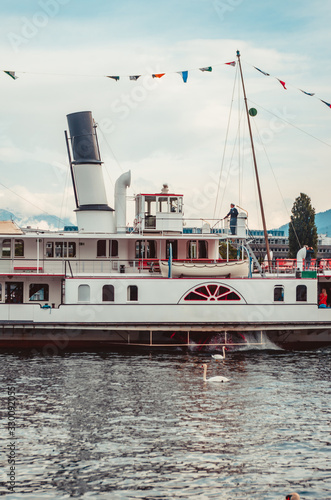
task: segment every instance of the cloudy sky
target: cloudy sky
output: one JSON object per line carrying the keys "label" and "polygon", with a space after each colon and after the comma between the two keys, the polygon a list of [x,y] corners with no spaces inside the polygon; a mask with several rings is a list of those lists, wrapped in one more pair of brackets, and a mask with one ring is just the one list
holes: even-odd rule
{"label": "cloudy sky", "polygon": [[[117,177],[128,169],[132,169],[132,186],[128,193],[130,197],[139,192],[158,192],[166,181],[172,191],[185,194],[185,216],[208,219],[225,216],[232,201],[248,210],[250,228],[261,227],[242,101],[237,84],[237,68],[223,64],[236,60],[236,51],[240,49],[249,107],[257,108],[258,114],[252,121],[268,228],[275,227],[287,222],[294,199],[302,192],[309,194],[317,213],[331,208],[330,187],[331,109],[319,99],[331,103],[330,26],[331,5],[324,1],[290,0],[103,0],[3,0],[0,5],[0,32],[1,70],[16,71],[16,81],[1,71],[0,158],[0,207],[25,216],[44,212],[62,217],[72,217],[74,205],[63,131],[67,128],[66,115],[77,111],[90,110],[99,126],[99,138],[110,205],[113,206],[113,187]],[[176,72],[189,70],[187,84]],[[152,79],[150,74],[165,72],[163,79]],[[212,66],[212,72],[201,72],[198,68]],[[270,77],[263,76],[253,66],[270,73]],[[130,81],[128,75],[143,75],[136,81]],[[120,81],[109,79],[106,75],[120,75]],[[299,89],[316,94],[312,97],[303,94]],[[287,91],[276,79],[285,80]]]}

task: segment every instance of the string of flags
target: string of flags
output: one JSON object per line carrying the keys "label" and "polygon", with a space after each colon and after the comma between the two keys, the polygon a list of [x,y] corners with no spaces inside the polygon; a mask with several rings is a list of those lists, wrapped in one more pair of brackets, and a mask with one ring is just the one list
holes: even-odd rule
{"label": "string of flags", "polygon": [[[214,66],[226,65],[231,66],[236,66],[236,61],[230,61],[232,62],[220,63],[213,66],[207,66],[188,70],[165,73],[165,72],[146,75],[141,74],[135,75],[99,75],[107,78],[112,79],[116,82],[123,78],[128,78],[132,81],[137,81],[140,77],[145,76],[150,76],[153,78],[157,78],[159,79],[168,74],[178,73],[182,78],[182,79],[185,84],[188,80],[189,72],[193,71],[198,70],[202,72],[212,72]],[[1,70],[10,77],[15,80],[18,78],[15,71]],[[251,66],[260,73],[267,77],[272,77],[271,74],[255,66],[251,65]],[[287,86],[291,86],[284,81],[276,77],[273,77],[280,83],[284,90],[287,90]],[[306,91],[300,88],[295,87],[301,92],[306,95],[311,97],[316,95],[315,93]],[[331,104],[328,102],[316,97],[320,101],[330,108],[331,108]],[[82,75],[74,75],[77,76],[84,76]],[[21,72],[24,73],[29,73],[27,72]]]}
{"label": "string of flags", "polygon": [[[101,75],[104,77],[112,79],[118,81],[123,78],[128,78],[132,81],[137,81],[140,77],[145,76],[150,76],[153,78],[161,78],[167,74],[176,73],[180,74],[185,84],[187,82],[188,78],[189,71],[199,70],[203,72],[212,72],[213,66],[205,66],[207,67],[196,68],[188,70],[172,72],[151,74],[152,75],[145,75],[141,74],[137,75],[127,75],[123,76],[119,75]],[[2,71],[15,80],[18,78],[15,71]],[[214,65],[215,66],[223,65],[236,66],[235,60],[230,62],[222,63]],[[30,73],[28,72],[21,72],[24,73]],[[82,75],[75,75],[78,76],[84,76]]]}
{"label": "string of flags", "polygon": [[[253,66],[256,70],[265,76],[269,77],[272,76],[271,74],[255,66]],[[296,88],[304,94],[311,97],[316,95],[312,92],[308,92],[299,88]],[[287,89],[285,81],[278,79],[280,78],[274,77],[277,81],[278,80],[284,89],[284,90],[288,90]],[[330,108],[331,108],[331,104],[319,98],[316,99],[318,99]]]}

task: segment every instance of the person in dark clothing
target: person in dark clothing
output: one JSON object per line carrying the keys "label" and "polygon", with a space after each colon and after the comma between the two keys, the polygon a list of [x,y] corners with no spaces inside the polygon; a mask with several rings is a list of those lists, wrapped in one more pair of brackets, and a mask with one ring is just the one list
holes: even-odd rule
{"label": "person in dark clothing", "polygon": [[305,266],[306,270],[309,270],[311,263],[311,261],[314,251],[312,247],[306,247],[306,251]]}
{"label": "person in dark clothing", "polygon": [[236,233],[237,224],[238,210],[236,209],[234,204],[232,202],[230,210],[226,216],[223,218],[225,219],[229,217],[230,217],[230,230],[232,235],[235,235]]}

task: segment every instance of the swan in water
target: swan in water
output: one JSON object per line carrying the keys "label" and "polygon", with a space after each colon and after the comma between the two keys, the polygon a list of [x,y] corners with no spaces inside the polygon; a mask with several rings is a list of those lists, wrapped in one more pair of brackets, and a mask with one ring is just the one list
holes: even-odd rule
{"label": "swan in water", "polygon": [[227,378],[222,376],[215,376],[207,379],[206,377],[207,371],[207,364],[202,364],[203,369],[204,367],[203,380],[206,382],[228,382],[230,379]]}
{"label": "swan in water", "polygon": [[220,360],[225,359],[225,353],[226,347],[224,346],[222,347],[223,355],[219,354],[213,354],[212,357],[213,358],[216,360]]}
{"label": "swan in water", "polygon": [[286,500],[300,500],[300,498],[299,494],[295,493],[292,493],[286,496]]}

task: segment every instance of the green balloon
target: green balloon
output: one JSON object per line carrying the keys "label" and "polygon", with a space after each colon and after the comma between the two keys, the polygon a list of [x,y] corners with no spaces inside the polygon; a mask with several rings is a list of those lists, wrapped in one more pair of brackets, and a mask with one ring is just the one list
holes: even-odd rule
{"label": "green balloon", "polygon": [[255,108],[251,108],[250,110],[249,108],[249,115],[254,117],[255,116],[257,115],[257,110]]}

